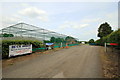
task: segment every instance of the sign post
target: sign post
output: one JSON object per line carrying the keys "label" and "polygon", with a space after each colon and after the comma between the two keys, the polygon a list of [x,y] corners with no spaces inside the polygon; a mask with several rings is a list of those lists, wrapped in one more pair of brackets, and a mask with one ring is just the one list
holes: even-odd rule
{"label": "sign post", "polygon": [[62,41],[61,43],[61,48],[62,46]]}
{"label": "sign post", "polygon": [[114,46],[118,46],[120,44],[116,43],[106,43],[106,41],[104,45],[105,49],[105,52],[107,52],[107,45]]}
{"label": "sign post", "polygon": [[106,41],[104,45],[105,47],[105,52],[107,52],[107,45]]}

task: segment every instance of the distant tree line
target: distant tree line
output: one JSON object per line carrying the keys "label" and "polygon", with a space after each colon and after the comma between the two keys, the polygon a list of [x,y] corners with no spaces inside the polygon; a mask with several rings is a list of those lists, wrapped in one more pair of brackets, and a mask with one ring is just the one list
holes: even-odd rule
{"label": "distant tree line", "polygon": [[61,38],[57,37],[59,38],[51,37],[50,40],[44,40],[44,43],[59,43],[63,42],[67,43],[65,42],[69,43],[73,41],[73,42],[77,42],[78,41],[74,38],[70,36],[65,37],[67,38]]}
{"label": "distant tree line", "polygon": [[3,33],[5,34],[0,34],[0,37],[14,37],[14,35],[12,34]]}

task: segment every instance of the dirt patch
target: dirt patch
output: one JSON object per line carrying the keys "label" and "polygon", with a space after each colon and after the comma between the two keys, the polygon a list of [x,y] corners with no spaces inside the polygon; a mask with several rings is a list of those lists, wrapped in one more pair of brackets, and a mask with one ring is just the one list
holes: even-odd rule
{"label": "dirt patch", "polygon": [[100,55],[102,64],[103,74],[104,72],[104,77],[109,78],[116,78],[120,77],[119,73],[117,72],[119,71],[118,69],[119,65],[118,67],[119,63],[118,65],[119,60],[118,60],[120,57],[119,56],[120,54],[118,54],[118,51],[114,49],[114,50],[111,48],[107,48],[107,52],[105,52],[104,47],[101,47],[100,52],[101,54]]}
{"label": "dirt patch", "polygon": [[25,55],[12,58],[2,60],[2,68],[3,68],[13,65],[17,62],[24,61],[25,60],[29,60],[34,58],[38,56],[41,56],[41,54],[50,54],[51,53],[59,50],[63,48],[56,48],[52,50],[48,50],[43,52],[37,52]]}

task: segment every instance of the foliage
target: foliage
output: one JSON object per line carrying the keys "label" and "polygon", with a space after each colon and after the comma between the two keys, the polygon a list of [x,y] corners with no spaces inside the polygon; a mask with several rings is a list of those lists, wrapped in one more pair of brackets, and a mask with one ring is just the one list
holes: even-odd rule
{"label": "foliage", "polygon": [[99,28],[98,29],[98,37],[102,38],[103,37],[107,36],[108,35],[112,32],[114,31],[112,29],[111,31],[111,26],[106,22],[102,24],[101,24]]}
{"label": "foliage", "polygon": [[64,38],[57,37],[59,38],[51,37],[50,41],[46,41],[48,42],[57,43],[65,42],[63,43],[68,42],[69,42],[73,41],[78,42],[75,38],[68,36],[64,39]]}
{"label": "foliage", "polygon": [[50,43],[52,42],[48,40],[44,40],[44,43]]}
{"label": "foliage", "polygon": [[90,43],[95,43],[94,40],[95,39],[91,39],[87,42]]}
{"label": "foliage", "polygon": [[67,36],[65,39],[66,41],[71,39],[75,39],[73,37]]}
{"label": "foliage", "polygon": [[60,43],[66,41],[62,38],[59,38],[51,37],[50,41],[47,42],[57,43]]}
{"label": "foliage", "polygon": [[96,43],[96,44],[100,45],[104,45],[105,42],[110,43],[118,43],[120,46],[120,29],[117,30],[113,32],[107,36],[97,40]]}
{"label": "foliage", "polygon": [[85,40],[85,44],[88,44],[87,40],[86,42]]}
{"label": "foliage", "polygon": [[50,41],[53,43],[56,42],[56,38],[55,37],[51,37]]}
{"label": "foliage", "polygon": [[78,41],[74,38],[70,36],[67,36],[65,39],[65,41],[69,43],[69,42],[73,41],[77,42]]}
{"label": "foliage", "polygon": [[38,48],[43,47],[43,45],[41,41],[37,41],[27,40],[3,40],[2,43],[2,56],[3,58],[8,57],[9,51],[9,45],[15,45],[28,44],[32,44],[33,48]]}
{"label": "foliage", "polygon": [[3,33],[5,34],[0,34],[0,37],[14,37],[14,35],[12,34]]}
{"label": "foliage", "polygon": [[65,41],[64,40],[63,38],[56,38],[56,43],[60,43]]}
{"label": "foliage", "polygon": [[79,43],[82,43],[80,40]]}

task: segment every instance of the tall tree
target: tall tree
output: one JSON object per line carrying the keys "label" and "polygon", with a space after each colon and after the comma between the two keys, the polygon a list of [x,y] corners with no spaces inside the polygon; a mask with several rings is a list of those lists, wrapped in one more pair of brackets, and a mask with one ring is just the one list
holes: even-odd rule
{"label": "tall tree", "polygon": [[112,32],[114,31],[112,30],[110,25],[106,22],[102,24],[101,24],[99,28],[98,29],[98,35],[97,36],[101,38],[105,36],[106,36]]}
{"label": "tall tree", "polygon": [[91,43],[95,43],[94,40],[95,39],[91,39],[87,42]]}

